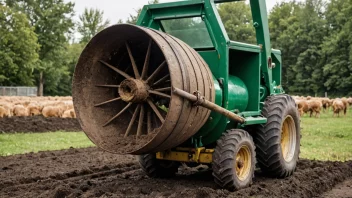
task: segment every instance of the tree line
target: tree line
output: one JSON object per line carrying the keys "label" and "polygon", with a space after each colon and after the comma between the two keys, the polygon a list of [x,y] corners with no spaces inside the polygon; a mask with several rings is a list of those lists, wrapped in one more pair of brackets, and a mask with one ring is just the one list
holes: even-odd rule
{"label": "tree line", "polygon": [[[96,33],[109,26],[111,22],[103,19],[103,11],[96,9],[85,9],[77,21],[73,21],[74,11],[74,3],[61,0],[0,0],[0,86],[38,86],[39,94],[50,95],[70,95],[72,78],[75,65],[83,48]],[[283,65],[282,84],[288,94],[323,96],[325,92],[332,96],[343,96],[352,95],[352,0],[308,0],[300,1],[290,0],[275,5],[269,14],[269,27],[272,47],[282,51]],[[249,5],[243,2],[218,4],[218,10],[229,36],[232,40],[256,44],[256,39]],[[126,21],[120,20],[117,23],[128,23],[135,24],[141,9],[137,9],[135,13],[131,13]],[[155,0],[148,3],[159,3]],[[80,35],[78,40],[76,34]]]}

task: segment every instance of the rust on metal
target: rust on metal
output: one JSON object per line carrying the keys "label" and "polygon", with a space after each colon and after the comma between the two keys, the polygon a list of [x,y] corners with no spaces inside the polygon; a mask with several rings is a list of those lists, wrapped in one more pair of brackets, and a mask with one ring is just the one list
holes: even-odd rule
{"label": "rust on metal", "polygon": [[135,121],[137,117],[137,115],[141,106],[142,105],[138,105],[134,112],[134,113],[130,122],[129,123],[128,127],[125,133],[124,137],[127,137],[128,136]]}
{"label": "rust on metal", "polygon": [[240,123],[244,123],[245,121],[246,120],[242,117],[224,108],[219,106],[214,103],[210,102],[203,97],[188,93],[182,90],[177,88],[173,88],[173,92],[178,95],[184,98],[193,102],[197,105],[202,106],[206,108],[221,114],[235,121]]}
{"label": "rust on metal", "polygon": [[134,73],[134,75],[136,79],[140,79],[140,75],[136,64],[130,48],[128,42],[125,42],[126,46],[130,59]]}
{"label": "rust on metal", "polygon": [[168,74],[166,75],[154,83],[153,86],[155,86],[159,85],[164,82],[168,79],[169,79],[170,75],[171,74]]}
{"label": "rust on metal", "polygon": [[101,103],[93,105],[96,107],[101,106],[105,104],[109,104],[108,103],[116,101],[121,100],[121,97],[117,97],[119,98],[115,98]]}
{"label": "rust on metal", "polygon": [[100,60],[99,62],[100,62],[106,66],[120,74],[126,78],[131,78],[131,76],[115,67],[109,64],[104,61]]}
{"label": "rust on metal", "polygon": [[[73,100],[78,119],[85,133],[99,147],[110,152],[122,154],[128,153],[135,154],[141,154],[166,150],[177,146],[194,135],[209,117],[210,110],[193,105],[189,101],[184,99],[173,92],[173,86],[188,92],[192,90],[199,90],[207,101],[214,102],[215,98],[214,85],[212,75],[207,65],[197,52],[181,41],[162,32],[146,28],[125,24],[112,26],[100,32],[91,40],[82,53],[75,69],[73,84]],[[97,104],[97,101],[104,101]]]}
{"label": "rust on metal", "polygon": [[100,87],[113,88],[118,88],[121,86],[117,85],[97,85],[95,86]]}
{"label": "rust on metal", "polygon": [[162,97],[171,98],[171,96],[161,92],[154,90],[148,90],[149,93],[161,96]]}
{"label": "rust on metal", "polygon": [[133,103],[128,103],[121,111],[109,120],[102,126],[104,126],[108,125],[108,124],[117,118],[129,108],[132,104]]}

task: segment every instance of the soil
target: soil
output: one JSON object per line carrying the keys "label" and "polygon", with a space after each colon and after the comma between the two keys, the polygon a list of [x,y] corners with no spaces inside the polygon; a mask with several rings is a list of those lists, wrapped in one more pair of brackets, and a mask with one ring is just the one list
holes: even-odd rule
{"label": "soil", "polygon": [[27,132],[45,132],[66,131],[73,132],[82,131],[79,123],[77,119],[69,118],[54,118],[56,117],[49,118],[45,118],[42,116],[31,116],[29,117],[16,117],[4,118],[0,118],[0,133],[4,133]]}
{"label": "soil", "polygon": [[352,198],[352,179],[349,179],[343,182],[344,183],[339,184],[332,189],[332,190],[325,193],[320,197],[325,198]]}
{"label": "soil", "polygon": [[[352,161],[346,162],[328,162],[300,160],[296,171],[293,176],[283,179],[270,178],[264,177],[258,170],[251,187],[234,192],[230,192],[217,187],[213,181],[210,169],[205,166],[190,168],[183,166],[179,168],[179,172],[173,179],[149,179],[140,168],[134,156],[128,155],[118,155],[107,153],[94,147],[85,149],[72,149],[60,151],[51,151],[4,157],[0,157],[0,197],[54,197],[58,198],[69,197],[199,197],[203,198],[212,197],[325,197],[339,197],[344,192],[348,197],[351,190],[352,168]],[[341,191],[336,192],[336,188]]]}

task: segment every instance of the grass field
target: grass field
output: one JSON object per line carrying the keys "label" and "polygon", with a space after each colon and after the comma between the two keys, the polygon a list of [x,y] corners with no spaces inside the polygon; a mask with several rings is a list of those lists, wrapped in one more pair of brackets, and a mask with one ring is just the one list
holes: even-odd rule
{"label": "grass field", "polygon": [[[311,118],[306,115],[301,118],[301,132],[302,136],[301,143],[301,152],[300,157],[304,158],[322,160],[340,160],[338,161],[352,160],[352,109],[350,109],[346,117],[334,118],[332,116],[332,112],[322,113],[321,118]],[[71,147],[78,148],[94,146],[83,132],[50,132],[48,133],[28,133],[6,134],[0,134],[0,154],[1,156],[49,150],[54,150],[67,149]]]}
{"label": "grass field", "polygon": [[3,156],[17,154],[32,152],[44,151],[49,150],[56,150],[67,149],[71,147],[78,148],[82,148],[92,146],[94,146],[83,132],[49,132],[47,133],[27,133],[5,134],[0,134],[0,155]]}
{"label": "grass field", "polygon": [[327,112],[322,114],[320,118],[311,118],[306,115],[301,118],[301,132],[302,136],[301,143],[301,157],[303,158],[323,160],[340,160],[338,161],[352,160],[352,109],[350,108],[348,112],[346,117],[342,116],[338,118],[339,117],[332,117],[332,111]]}

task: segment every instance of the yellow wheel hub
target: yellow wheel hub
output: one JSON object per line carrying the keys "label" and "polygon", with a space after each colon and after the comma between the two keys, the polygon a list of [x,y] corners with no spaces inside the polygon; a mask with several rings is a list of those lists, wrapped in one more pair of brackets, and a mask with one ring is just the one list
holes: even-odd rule
{"label": "yellow wheel hub", "polygon": [[249,148],[245,145],[243,145],[239,150],[237,153],[236,158],[235,166],[236,174],[239,180],[243,181],[244,180],[249,176],[250,171],[252,162],[251,157],[251,153]]}
{"label": "yellow wheel hub", "polygon": [[282,124],[281,131],[281,148],[284,160],[287,162],[290,162],[293,158],[295,153],[296,145],[296,131],[295,124],[293,118],[289,115],[288,114]]}

